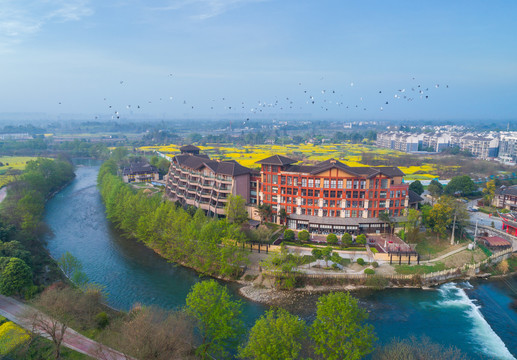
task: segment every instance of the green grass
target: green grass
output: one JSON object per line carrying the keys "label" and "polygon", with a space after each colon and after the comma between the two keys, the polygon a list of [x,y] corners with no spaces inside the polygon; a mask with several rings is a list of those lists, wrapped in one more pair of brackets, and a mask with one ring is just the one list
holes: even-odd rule
{"label": "green grass", "polygon": [[490,250],[482,244],[481,243],[477,243],[478,247],[484,252],[487,257],[491,256],[492,254],[491,250]]}
{"label": "green grass", "polygon": [[427,255],[431,254],[432,255],[436,254],[445,250],[450,246],[448,240],[449,239],[444,239],[440,238],[437,240],[435,235],[427,235],[424,237],[422,237],[417,241],[416,250],[420,255]]}
{"label": "green grass", "polygon": [[[37,336],[30,344],[26,344],[20,345],[12,351],[8,353],[8,358],[14,360],[31,360],[54,359],[54,348],[51,341]],[[61,351],[61,359],[66,360],[90,360],[93,358],[62,346]]]}
{"label": "green grass", "polygon": [[445,264],[441,263],[442,262],[438,262],[434,265],[395,265],[395,271],[399,274],[405,275],[418,274],[426,274],[434,272],[441,271],[446,269]]}

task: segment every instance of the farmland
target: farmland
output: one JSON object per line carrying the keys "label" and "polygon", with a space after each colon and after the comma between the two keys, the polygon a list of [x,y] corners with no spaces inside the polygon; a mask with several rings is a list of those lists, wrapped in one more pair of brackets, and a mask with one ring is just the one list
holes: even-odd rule
{"label": "farmland", "polygon": [[[310,144],[288,145],[260,145],[237,147],[227,144],[208,145],[210,146],[199,146],[202,152],[208,154],[212,159],[229,160],[234,160],[245,166],[252,168],[258,168],[257,161],[276,154],[287,156],[300,161],[305,164],[311,164],[334,158],[344,162],[350,166],[369,166],[362,162],[364,154],[370,154],[370,157],[376,160],[382,160],[384,156],[395,157],[405,155],[403,153],[387,149],[380,149],[372,146],[360,144],[336,144],[318,145]],[[419,166],[400,166],[400,168],[406,175],[406,180],[429,180],[437,177],[436,168],[434,164],[423,163]],[[151,151],[156,150],[169,155],[174,155],[179,153],[179,145],[170,145],[166,146],[149,146],[138,148],[142,151]]]}
{"label": "farmland", "polygon": [[34,157],[27,157],[5,156],[0,156],[0,163],[2,164],[0,167],[0,188],[11,182],[15,177],[10,173],[14,170],[23,171],[28,161],[37,159]]}

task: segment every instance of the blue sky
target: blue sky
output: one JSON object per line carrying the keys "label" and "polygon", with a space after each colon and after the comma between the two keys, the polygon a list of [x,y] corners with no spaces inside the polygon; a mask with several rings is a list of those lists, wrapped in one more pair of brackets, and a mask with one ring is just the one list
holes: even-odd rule
{"label": "blue sky", "polygon": [[409,119],[480,120],[515,120],[517,112],[517,46],[516,1],[360,1],[222,0],[42,0],[36,1],[0,0],[0,113],[82,114],[99,119],[149,117],[179,119],[198,118],[266,118],[369,120]]}

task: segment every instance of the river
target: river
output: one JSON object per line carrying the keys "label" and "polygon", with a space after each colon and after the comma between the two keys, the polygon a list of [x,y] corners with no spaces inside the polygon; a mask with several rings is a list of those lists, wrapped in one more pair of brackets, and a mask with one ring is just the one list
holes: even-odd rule
{"label": "river", "polygon": [[[108,303],[114,307],[127,310],[137,303],[148,305],[152,304],[171,309],[183,306],[190,287],[201,279],[194,271],[169,263],[141,244],[119,236],[106,219],[102,202],[96,184],[99,162],[87,161],[77,167],[75,180],[48,202],[44,219],[53,231],[53,236],[49,237],[47,246],[52,256],[57,259],[67,250],[81,261],[84,271],[90,280],[105,287]],[[501,280],[446,284],[435,290],[393,289],[379,292],[365,291],[353,293],[370,313],[369,321],[375,327],[380,343],[387,343],[391,338],[427,335],[434,341],[447,345],[455,345],[474,359],[514,359],[517,354],[517,313],[508,306],[517,295],[517,277]],[[306,295],[286,307],[292,312],[308,320],[314,318],[316,296]],[[249,326],[266,310],[266,306],[242,299],[245,322]],[[235,297],[239,297],[236,283],[225,283]]]}

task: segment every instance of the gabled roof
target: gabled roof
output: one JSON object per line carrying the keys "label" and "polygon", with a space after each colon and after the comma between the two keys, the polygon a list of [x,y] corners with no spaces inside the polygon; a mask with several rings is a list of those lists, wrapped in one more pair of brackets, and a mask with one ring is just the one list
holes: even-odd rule
{"label": "gabled roof", "polygon": [[130,166],[123,169],[123,175],[132,175],[137,174],[152,173],[156,173],[158,172],[157,168],[147,163],[135,163],[130,165]]}
{"label": "gabled roof", "polygon": [[199,152],[200,150],[201,149],[193,145],[186,145],[181,147],[180,146],[180,150],[181,152],[188,151],[197,151]]}
{"label": "gabled roof", "polygon": [[411,190],[408,190],[409,200],[409,204],[413,204],[422,202],[424,199],[419,195],[415,192]]}
{"label": "gabled roof", "polygon": [[297,161],[284,156],[278,155],[274,155],[268,158],[255,162],[259,164],[276,165],[283,166],[292,164],[297,162]]}
{"label": "gabled roof", "polygon": [[194,170],[199,170],[203,168],[203,167],[207,167],[217,174],[236,176],[251,173],[251,169],[247,168],[232,160],[230,161],[218,161],[209,159],[208,156],[204,156],[188,155],[182,154],[184,155],[177,155],[172,159],[181,166],[190,168]]}

